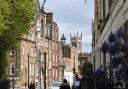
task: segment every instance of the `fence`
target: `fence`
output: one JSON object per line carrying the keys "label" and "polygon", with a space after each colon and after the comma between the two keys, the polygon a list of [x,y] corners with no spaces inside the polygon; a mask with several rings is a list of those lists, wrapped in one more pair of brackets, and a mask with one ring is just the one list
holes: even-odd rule
{"label": "fence", "polygon": [[97,79],[90,77],[92,78],[85,78],[81,79],[81,88],[79,89],[128,89],[128,85],[126,82],[125,84],[127,85],[124,86],[123,82],[119,81],[115,81],[117,82],[110,80],[112,79],[109,79],[105,78],[107,79],[103,78]]}
{"label": "fence", "polygon": [[10,89],[10,81],[8,80],[0,79],[0,89]]}

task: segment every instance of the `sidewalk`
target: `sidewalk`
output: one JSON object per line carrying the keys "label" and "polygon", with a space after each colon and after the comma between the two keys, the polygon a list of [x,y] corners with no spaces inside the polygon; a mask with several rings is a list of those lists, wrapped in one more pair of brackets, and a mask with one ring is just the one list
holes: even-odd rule
{"label": "sidewalk", "polygon": [[[21,87],[18,88],[16,87],[13,89],[29,89],[25,87],[23,87],[19,88]],[[14,88],[9,88],[12,89]]]}

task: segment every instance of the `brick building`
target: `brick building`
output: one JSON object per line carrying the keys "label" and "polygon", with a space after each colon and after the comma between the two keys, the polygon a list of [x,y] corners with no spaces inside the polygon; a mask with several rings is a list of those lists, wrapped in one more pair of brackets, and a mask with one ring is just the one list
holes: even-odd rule
{"label": "brick building", "polygon": [[[11,81],[11,87],[12,87],[14,83],[15,88],[19,88],[24,87],[22,88],[27,88],[31,81],[35,82],[36,86],[38,82],[37,59],[36,48],[36,41],[35,37],[36,35],[35,28],[36,27],[32,26],[28,34],[25,35],[19,39],[19,45],[16,49],[16,47],[12,47],[12,49],[10,49],[10,64],[8,72],[9,72],[9,78]],[[41,59],[40,61],[42,73],[41,74],[41,79],[42,87],[44,84],[44,69],[46,69],[46,82],[47,86],[52,84],[51,83],[54,81],[59,81],[60,79],[60,71],[58,61],[58,28],[57,24],[53,21],[53,13],[47,13],[42,10],[41,11],[41,36],[40,59]],[[45,64],[44,57],[44,52],[46,52],[46,68],[44,68],[44,62]],[[13,74],[13,68],[15,72]]]}

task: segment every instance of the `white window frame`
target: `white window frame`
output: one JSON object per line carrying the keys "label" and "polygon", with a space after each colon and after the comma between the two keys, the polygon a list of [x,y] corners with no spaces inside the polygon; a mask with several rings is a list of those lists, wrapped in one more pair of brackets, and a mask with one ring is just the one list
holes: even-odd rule
{"label": "white window frame", "polygon": [[16,64],[12,63],[10,65],[10,75],[14,75],[12,72],[12,67],[14,67],[14,72],[15,70],[15,65]]}
{"label": "white window frame", "polygon": [[15,54],[15,48],[13,46],[10,50],[10,56],[16,55]]}

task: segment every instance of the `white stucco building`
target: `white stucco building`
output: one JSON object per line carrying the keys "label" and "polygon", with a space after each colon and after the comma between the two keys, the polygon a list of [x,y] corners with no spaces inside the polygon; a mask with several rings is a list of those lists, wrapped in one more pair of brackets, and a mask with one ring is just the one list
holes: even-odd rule
{"label": "white stucco building", "polygon": [[[94,17],[95,16],[94,20],[92,24],[92,33],[93,37],[92,41],[93,43],[92,42],[93,50],[93,66],[94,70],[96,70],[101,66],[109,66],[110,64],[110,55],[107,51],[105,54],[101,51],[101,47],[103,43],[108,41],[108,38],[111,32],[114,33],[120,28],[125,29],[123,30],[128,30],[128,0],[95,0],[95,13]],[[126,26],[123,24],[127,24]]]}

